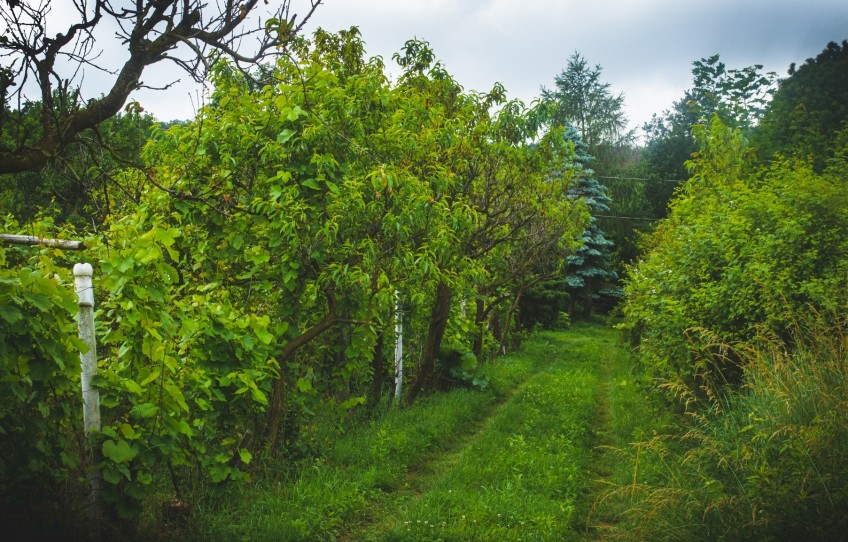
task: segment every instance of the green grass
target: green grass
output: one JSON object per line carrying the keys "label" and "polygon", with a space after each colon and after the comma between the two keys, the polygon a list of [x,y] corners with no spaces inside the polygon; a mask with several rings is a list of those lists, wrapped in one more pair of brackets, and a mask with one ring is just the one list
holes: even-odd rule
{"label": "green grass", "polygon": [[535,541],[583,540],[603,537],[618,513],[611,503],[597,501],[609,479],[626,482],[632,474],[625,459],[609,450],[643,436],[644,419],[653,419],[636,384],[628,359],[613,330],[596,323],[577,323],[569,332],[541,333],[526,341],[521,351],[488,364],[485,370],[492,387],[487,391],[457,390],[424,398],[411,407],[392,410],[343,434],[320,457],[299,463],[290,478],[270,475],[251,485],[234,485],[194,509],[186,530],[197,540],[298,540],[387,541],[474,540]]}
{"label": "green grass", "polygon": [[410,408],[392,409],[379,419],[356,428],[340,436],[324,455],[298,464],[295,475],[288,479],[270,476],[250,486],[233,486],[207,504],[195,508],[189,528],[195,539],[202,540],[333,540],[350,525],[366,517],[368,510],[403,485],[405,477],[432,457],[445,453],[520,383],[547,362],[532,345],[525,352],[502,358],[486,369],[492,386],[489,391],[456,390],[423,398]]}
{"label": "green grass", "polygon": [[556,541],[577,539],[582,536],[585,507],[581,505],[591,482],[592,445],[599,375],[604,376],[605,358],[620,352],[613,332],[597,325],[579,324],[567,333],[546,333],[538,335],[526,345],[527,353],[548,358],[553,363],[522,385],[514,395],[497,409],[480,430],[461,449],[433,464],[431,473],[416,481],[416,488],[385,503],[371,523],[353,530],[349,540],[396,541],[452,540]]}
{"label": "green grass", "polygon": [[[677,426],[630,449],[640,451],[638,464],[631,453],[631,464],[640,466],[635,483],[617,488],[609,497],[623,505],[619,538],[630,540],[843,540],[848,526],[848,464],[845,460],[848,441],[848,324],[844,319],[831,316],[804,319],[788,344],[772,338],[764,338],[755,346],[738,349],[744,367],[744,387],[723,389],[710,400],[690,404],[688,415],[677,420]],[[695,394],[680,387],[684,399]]]}

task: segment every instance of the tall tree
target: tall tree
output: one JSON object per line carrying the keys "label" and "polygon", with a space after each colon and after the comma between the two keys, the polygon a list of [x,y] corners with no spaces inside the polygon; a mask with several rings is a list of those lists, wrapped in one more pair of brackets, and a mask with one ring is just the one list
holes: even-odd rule
{"label": "tall tree", "polygon": [[555,78],[554,89],[541,88],[542,100],[549,104],[551,124],[565,126],[570,124],[575,127],[603,172],[608,172],[614,168],[618,151],[634,142],[636,131],[627,129],[628,120],[624,112],[624,93],[613,94],[609,83],[603,82],[601,78],[602,69],[600,65],[590,66],[587,60],[576,51],[568,60],[566,68]]}
{"label": "tall tree", "polygon": [[759,128],[752,138],[753,145],[759,147],[763,158],[769,158],[776,152],[803,158],[811,157],[816,171],[823,171],[827,162],[838,148],[836,136],[848,120],[848,39],[840,44],[832,42],[817,56],[809,59],[798,68],[793,63],[788,70],[789,77],[783,80],[767,108]]}
{"label": "tall tree", "polygon": [[[762,64],[736,69],[728,69],[717,54],[693,62],[692,74],[694,86],[661,115],[656,115],[643,126],[647,141],[641,167],[643,175],[653,181],[684,180],[689,176],[684,165],[697,149],[692,130],[695,125],[708,123],[713,115],[718,116],[725,125],[750,132],[763,116],[767,102],[773,91],[776,78],[775,73],[762,73]],[[666,217],[668,202],[673,193],[675,184],[666,182],[652,182],[646,186],[646,194],[656,218]]]}
{"label": "tall tree", "polygon": [[[146,86],[140,78],[147,67],[162,61],[171,61],[198,80],[205,78],[207,57],[221,54],[229,57],[238,65],[249,66],[285,47],[315,11],[321,0],[311,0],[306,15],[297,22],[297,15],[290,12],[291,0],[283,0],[267,19],[257,18],[258,24],[251,29],[247,25],[258,12],[259,0],[216,2],[210,5],[202,0],[162,0],[139,2],[100,0],[74,1],[69,13],[62,13],[61,32],[53,34],[57,21],[50,11],[56,7],[47,0],[32,2],[0,2],[0,24],[4,28],[0,46],[0,116],[13,136],[0,141],[0,174],[39,169],[82,133],[120,112],[131,92]],[[100,65],[98,59],[104,46],[95,39],[98,29],[107,29],[115,34],[116,43],[127,51],[128,57],[120,67]],[[80,85],[86,67],[113,75],[109,88],[101,96],[84,96]],[[11,113],[32,101],[41,101],[39,122],[34,130],[15,123],[20,117]],[[250,38],[256,39],[253,51],[238,50]],[[36,96],[28,95],[34,85]]]}
{"label": "tall tree", "polygon": [[762,117],[769,99],[773,93],[777,75],[773,72],[761,73],[763,66],[759,64],[738,69],[727,69],[726,65],[720,61],[720,56],[716,54],[693,62],[693,88],[686,92],[686,102],[700,124],[708,123],[713,115],[718,115],[724,124],[730,127],[750,130]]}
{"label": "tall tree", "polygon": [[587,153],[587,146],[581,139],[576,129],[570,125],[563,136],[575,146],[575,182],[569,191],[572,198],[583,198],[592,216],[588,225],[581,235],[582,245],[575,253],[566,258],[566,278],[567,288],[570,294],[569,312],[573,314],[577,303],[581,305],[583,317],[591,315],[595,303],[600,297],[601,291],[618,278],[617,274],[611,269],[611,251],[614,243],[607,238],[597,223],[595,215],[609,212],[611,199],[607,194],[607,189],[597,181],[589,165],[593,158]]}

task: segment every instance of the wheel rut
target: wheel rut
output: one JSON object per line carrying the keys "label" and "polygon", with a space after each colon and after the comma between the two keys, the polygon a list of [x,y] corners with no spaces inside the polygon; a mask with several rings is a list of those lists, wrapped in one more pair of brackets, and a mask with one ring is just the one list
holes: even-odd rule
{"label": "wheel rut", "polygon": [[556,358],[538,365],[524,377],[522,381],[494,401],[469,428],[465,434],[451,442],[449,446],[434,452],[421,462],[408,470],[397,484],[375,499],[364,517],[336,538],[340,542],[347,542],[376,540],[391,526],[394,516],[393,511],[405,507],[426,492],[430,488],[440,475],[455,466],[466,451],[474,446],[507,405],[528,386],[532,380],[555,363]]}

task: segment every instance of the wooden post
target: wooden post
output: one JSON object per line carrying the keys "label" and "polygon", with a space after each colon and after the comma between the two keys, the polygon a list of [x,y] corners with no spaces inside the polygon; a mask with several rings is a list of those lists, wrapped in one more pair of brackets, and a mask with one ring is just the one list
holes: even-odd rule
{"label": "wooden post", "polygon": [[396,301],[395,314],[395,333],[396,337],[395,352],[395,394],[394,396],[396,404],[400,404],[402,394],[403,372],[403,326],[400,297],[399,293],[396,289],[395,294]]}
{"label": "wooden post", "polygon": [[74,265],[73,271],[75,278],[75,290],[78,296],[79,309],[78,320],[79,337],[88,346],[88,352],[80,352],[81,370],[81,384],[83,400],[83,413],[84,427],[90,461],[88,475],[90,484],[89,503],[89,518],[91,525],[93,539],[99,539],[99,523],[101,516],[100,492],[101,486],[101,472],[96,466],[99,458],[94,439],[95,433],[100,431],[101,423],[99,405],[99,392],[91,383],[97,371],[96,347],[94,331],[94,301],[92,279],[92,266],[87,263]]}

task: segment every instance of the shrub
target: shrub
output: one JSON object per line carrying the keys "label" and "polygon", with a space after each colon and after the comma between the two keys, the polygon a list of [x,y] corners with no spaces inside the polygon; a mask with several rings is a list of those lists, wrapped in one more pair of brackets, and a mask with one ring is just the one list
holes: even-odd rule
{"label": "shrub", "polygon": [[[848,528],[848,465],[843,458],[848,442],[848,319],[836,319],[818,318],[793,330],[790,343],[775,337],[761,340],[758,348],[734,348],[745,366],[744,386],[707,402],[678,435],[663,436],[637,446],[639,453],[633,484],[611,492],[620,498],[636,498],[625,514],[628,535],[640,540],[840,540]],[[681,397],[686,398],[687,390],[678,386]],[[688,399],[696,396],[695,390],[689,390]]]}
{"label": "shrub", "polygon": [[761,169],[750,163],[742,136],[717,122],[699,135],[702,147],[698,158],[690,166],[694,174],[672,204],[670,218],[648,239],[647,254],[631,271],[626,289],[623,327],[637,336],[641,357],[650,375],[663,382],[678,378],[694,385],[715,370],[724,380],[739,383],[738,359],[718,353],[702,368],[696,366],[695,359],[710,353],[701,335],[686,332],[700,327],[728,341],[753,339],[762,329],[787,338],[787,321],[811,306],[822,311],[836,309],[834,293],[844,289],[848,261],[844,257],[848,250],[848,185],[844,181],[847,167],[835,167],[824,175],[815,174],[807,164],[787,162],[778,158],[770,166]]}

